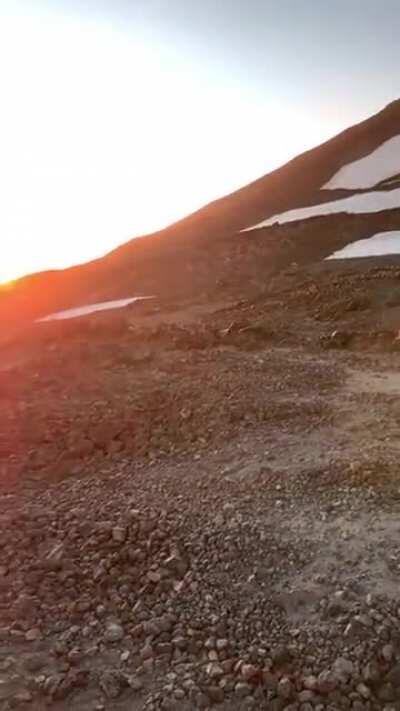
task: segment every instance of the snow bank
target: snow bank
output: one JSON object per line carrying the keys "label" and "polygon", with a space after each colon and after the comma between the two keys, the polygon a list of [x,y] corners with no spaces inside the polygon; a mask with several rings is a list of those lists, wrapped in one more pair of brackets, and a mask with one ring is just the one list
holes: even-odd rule
{"label": "snow bank", "polygon": [[326,259],[339,259],[378,256],[393,254],[400,254],[400,231],[390,231],[377,234],[369,238],[359,240],[348,245],[342,249],[335,252]]}
{"label": "snow bank", "polygon": [[291,210],[271,217],[264,221],[241,231],[243,232],[258,229],[278,223],[281,224],[294,221],[307,219],[316,216],[320,216],[343,212],[357,214],[377,212],[396,208],[400,208],[400,188],[390,191],[376,191],[354,195],[350,197],[334,201]]}
{"label": "snow bank", "polygon": [[381,144],[378,148],[368,155],[361,159],[344,166],[323,186],[323,189],[355,189],[372,188],[382,181],[400,173],[400,136],[396,136]]}
{"label": "snow bank", "polygon": [[155,297],[132,297],[123,299],[111,301],[101,302],[80,307],[69,309],[54,313],[39,319],[35,322],[46,322],[56,320],[61,320],[74,318],[90,314],[95,312],[120,308],[124,307],[138,300],[146,299]]}

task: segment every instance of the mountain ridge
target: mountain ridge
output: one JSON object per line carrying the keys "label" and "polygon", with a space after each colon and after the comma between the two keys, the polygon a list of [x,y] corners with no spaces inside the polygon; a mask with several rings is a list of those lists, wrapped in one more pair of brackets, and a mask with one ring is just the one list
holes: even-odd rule
{"label": "mountain ridge", "polygon": [[[194,270],[198,253],[206,249],[212,250],[219,239],[225,240],[260,220],[288,210],[334,199],[343,195],[343,191],[328,191],[321,188],[343,165],[364,157],[382,143],[400,133],[400,98],[389,104],[376,114],[343,131],[320,145],[301,154],[282,166],[224,197],[218,199],[162,230],[148,235],[136,237],[96,260],[64,270],[32,274],[17,280],[12,288],[4,289],[0,298],[0,326],[4,327],[11,317],[15,324],[21,324],[56,310],[78,305],[85,301],[101,300],[106,292],[111,299],[133,295],[141,290],[141,273],[149,268],[149,260],[170,267],[173,260],[182,263],[191,262]],[[121,282],[126,290],[129,269],[132,271],[131,288],[135,293],[130,295],[118,288]],[[163,279],[161,275],[159,280],[161,292]],[[123,279],[118,276],[123,272]]]}

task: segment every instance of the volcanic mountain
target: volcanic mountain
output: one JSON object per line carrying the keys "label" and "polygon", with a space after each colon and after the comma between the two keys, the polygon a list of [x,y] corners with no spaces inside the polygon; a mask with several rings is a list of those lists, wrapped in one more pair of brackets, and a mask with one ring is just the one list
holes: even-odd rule
{"label": "volcanic mountain", "polygon": [[161,300],[213,299],[223,289],[229,292],[252,293],[265,286],[270,274],[292,263],[305,264],[323,259],[350,243],[386,232],[392,233],[385,251],[390,251],[395,232],[400,226],[400,100],[396,100],[378,113],[240,190],[210,204],[159,233],[133,240],[100,259],[71,269],[32,275],[22,279],[0,292],[0,324],[4,334],[11,322],[15,327],[63,309],[139,295],[154,296]]}

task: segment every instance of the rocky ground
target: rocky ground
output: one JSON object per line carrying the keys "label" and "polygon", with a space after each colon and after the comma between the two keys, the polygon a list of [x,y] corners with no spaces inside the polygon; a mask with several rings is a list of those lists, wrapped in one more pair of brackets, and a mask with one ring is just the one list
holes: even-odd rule
{"label": "rocky ground", "polygon": [[0,501],[0,709],[72,709],[82,711],[153,709],[273,709],[283,711],[400,709],[400,483],[398,478],[400,383],[397,332],[400,274],[398,264],[374,264],[368,269],[327,266],[304,270],[294,265],[260,293],[249,298],[214,302],[151,304],[117,314],[43,326],[3,345],[0,378],[1,403],[0,460],[2,479]]}

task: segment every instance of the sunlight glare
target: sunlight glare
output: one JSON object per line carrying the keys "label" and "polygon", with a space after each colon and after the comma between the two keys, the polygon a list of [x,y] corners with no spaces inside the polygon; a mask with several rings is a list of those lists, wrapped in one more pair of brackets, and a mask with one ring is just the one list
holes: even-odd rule
{"label": "sunlight glare", "polygon": [[0,215],[1,252],[0,282],[29,272],[69,266],[101,255],[134,236],[162,228],[208,202],[243,185],[288,159],[300,150],[318,142],[318,128],[305,117],[296,116],[296,134],[292,129],[292,113],[282,98],[256,100],[250,81],[248,88],[238,87],[232,77],[223,81],[174,53],[173,49],[149,40],[144,31],[133,36],[101,24],[53,13],[19,15],[8,12],[0,24],[0,56],[3,109],[0,119],[0,188],[4,207]]}

